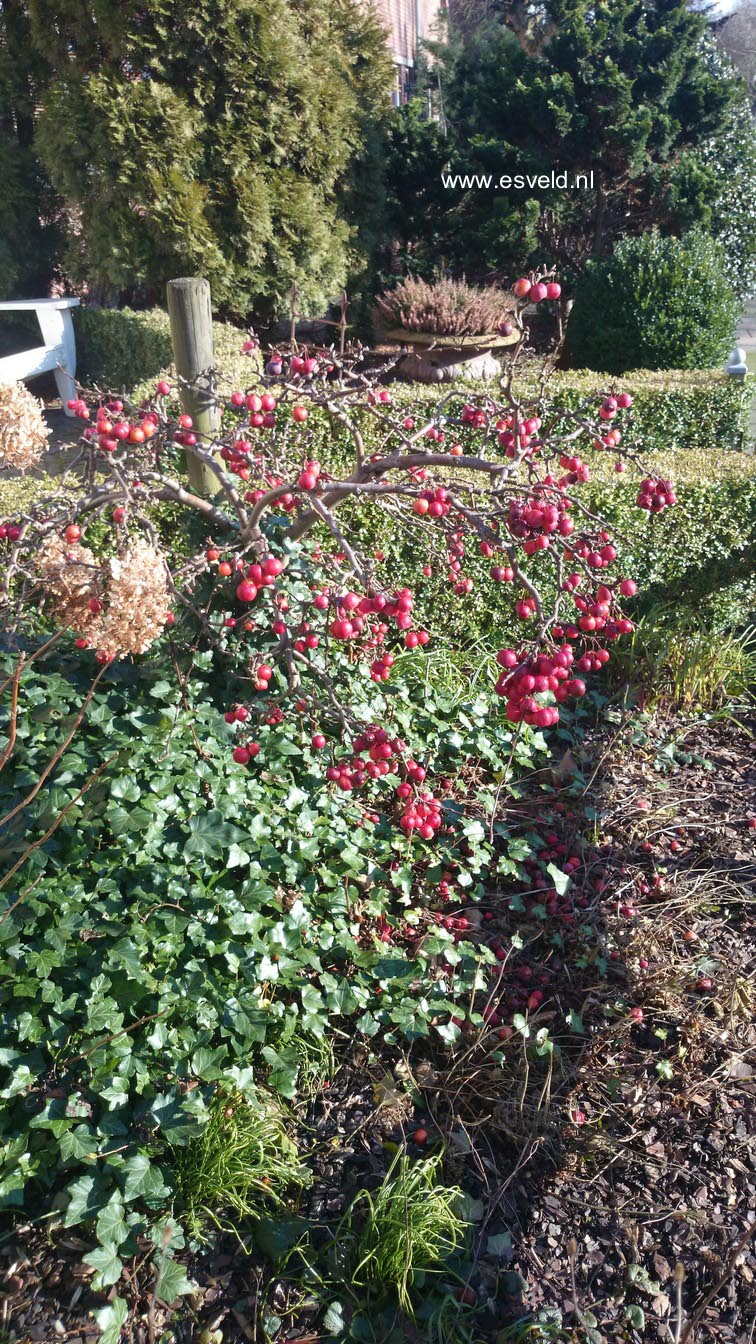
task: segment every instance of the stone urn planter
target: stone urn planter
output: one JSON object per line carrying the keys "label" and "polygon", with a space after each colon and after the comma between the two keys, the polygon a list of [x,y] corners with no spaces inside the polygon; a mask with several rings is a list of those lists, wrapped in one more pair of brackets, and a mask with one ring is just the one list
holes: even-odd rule
{"label": "stone urn planter", "polygon": [[482,379],[498,378],[501,374],[501,365],[494,352],[517,344],[520,336],[517,331],[506,337],[494,333],[472,336],[445,336],[402,329],[392,329],[385,333],[386,339],[406,347],[406,354],[402,355],[396,367],[397,374],[406,380],[433,383],[449,382],[459,378]]}

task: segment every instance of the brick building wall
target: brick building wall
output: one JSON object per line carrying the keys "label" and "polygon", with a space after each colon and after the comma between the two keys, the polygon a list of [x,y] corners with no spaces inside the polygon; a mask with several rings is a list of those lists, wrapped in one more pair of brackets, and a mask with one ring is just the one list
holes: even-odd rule
{"label": "brick building wall", "polygon": [[371,4],[387,31],[389,47],[394,61],[396,78],[393,98],[396,105],[404,103],[411,94],[414,68],[416,64],[419,44],[422,40],[433,40],[440,37],[439,18],[446,15],[445,4],[440,0],[363,0],[367,4]]}

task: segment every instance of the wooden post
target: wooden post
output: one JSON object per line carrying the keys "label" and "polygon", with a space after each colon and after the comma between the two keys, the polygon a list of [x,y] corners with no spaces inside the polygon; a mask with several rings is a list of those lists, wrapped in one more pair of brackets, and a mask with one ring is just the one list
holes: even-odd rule
{"label": "wooden post", "polygon": [[[167,304],[170,321],[174,360],[178,376],[192,383],[193,387],[180,389],[180,398],[184,411],[192,417],[199,444],[208,448],[220,429],[220,412],[213,400],[211,385],[207,373],[214,365],[211,295],[209,281],[193,277],[170,280],[167,286]],[[186,450],[185,455],[189,483],[194,492],[206,498],[212,498],[218,491],[218,481],[210,468]]]}

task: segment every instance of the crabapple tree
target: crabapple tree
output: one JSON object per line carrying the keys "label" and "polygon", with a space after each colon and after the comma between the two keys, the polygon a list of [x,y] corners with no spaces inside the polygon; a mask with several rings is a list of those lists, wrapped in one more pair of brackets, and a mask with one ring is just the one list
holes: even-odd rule
{"label": "crabapple tree", "polygon": [[[432,620],[423,621],[414,587],[388,582],[344,506],[348,500],[387,514],[393,528],[412,536],[418,576],[440,571],[447,576],[450,602],[466,603],[474,585],[465,564],[472,551],[490,561],[490,585],[507,585],[520,634],[498,652],[499,678],[492,686],[516,732],[546,728],[559,720],[560,707],[585,695],[589,677],[609,659],[613,643],[633,629],[624,605],[637,588],[622,564],[622,543],[580,500],[594,453],[611,453],[619,469],[640,461],[632,440],[632,397],[608,388],[575,411],[550,418],[543,378],[536,392],[519,392],[519,370],[527,340],[526,304],[557,300],[562,290],[553,275],[533,274],[516,281],[511,329],[518,335],[496,394],[470,398],[453,389],[422,420],[395,408],[386,368],[370,371],[361,350],[342,359],[331,349],[274,351],[250,388],[215,387],[223,426],[212,441],[203,440],[178,405],[175,382],[160,381],[150,402],[137,408],[106,394],[83,393],[71,406],[82,422],[81,450],[69,473],[76,493],[53,493],[0,525],[5,621],[21,623],[40,603],[53,627],[100,664],[143,653],[168,630],[172,642],[213,648],[230,663],[244,692],[224,706],[234,732],[228,767],[264,767],[266,734],[282,722],[322,763],[322,777],[332,789],[353,796],[363,818],[379,821],[378,807],[407,835],[431,843],[443,823],[443,804],[434,789],[432,769],[392,727],[388,702],[380,697],[400,655],[420,656],[433,639]],[[206,538],[194,553],[167,540],[159,506],[198,516]],[[638,489],[637,506],[656,515],[676,502],[671,484],[648,474]],[[186,453],[208,466],[218,487],[210,500],[192,493],[181,478]],[[323,437],[323,424],[349,443],[349,461],[342,469]],[[374,682],[373,715],[366,719],[356,687]]]}

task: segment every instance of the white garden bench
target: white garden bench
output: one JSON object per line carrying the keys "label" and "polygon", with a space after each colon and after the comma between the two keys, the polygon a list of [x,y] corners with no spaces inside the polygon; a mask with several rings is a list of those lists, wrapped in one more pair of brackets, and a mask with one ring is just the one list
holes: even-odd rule
{"label": "white garden bench", "polygon": [[44,299],[0,301],[0,312],[32,311],[36,313],[44,343],[39,347],[0,359],[0,383],[23,381],[53,370],[63,408],[67,415],[73,415],[66,403],[78,397],[74,377],[76,369],[76,345],[71,310],[81,302],[78,298],[48,298]]}

